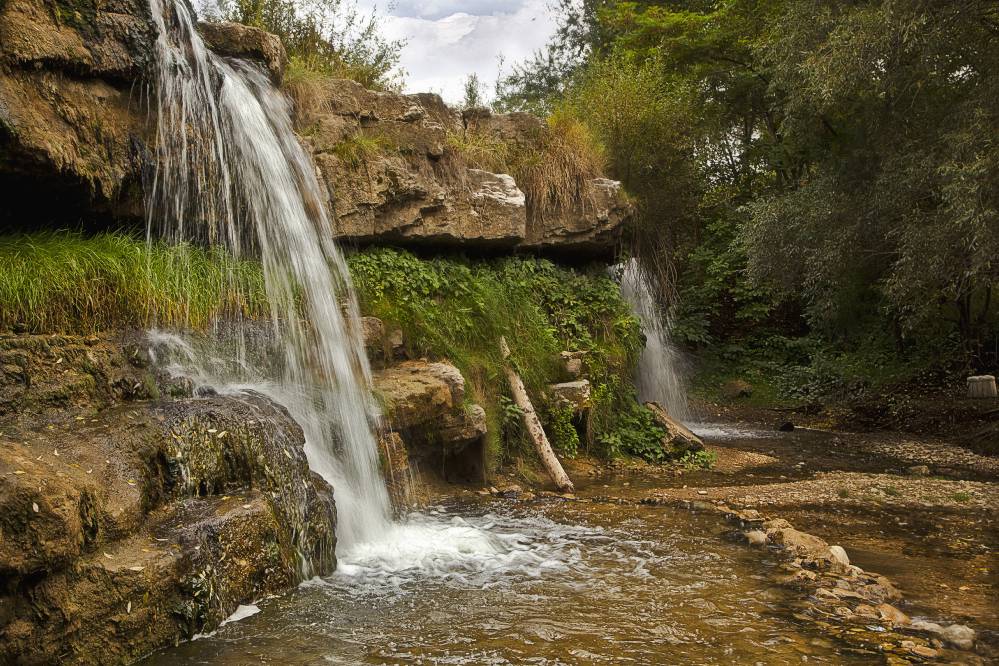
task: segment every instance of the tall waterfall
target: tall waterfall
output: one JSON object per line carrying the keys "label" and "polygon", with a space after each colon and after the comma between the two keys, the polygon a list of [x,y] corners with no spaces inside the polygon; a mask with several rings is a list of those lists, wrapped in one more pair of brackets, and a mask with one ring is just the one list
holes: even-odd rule
{"label": "tall waterfall", "polygon": [[668,315],[657,301],[646,277],[635,259],[631,259],[622,265],[621,284],[622,294],[631,306],[634,313],[641,320],[643,332],[648,340],[640,358],[636,381],[640,400],[658,402],[675,418],[682,421],[688,420],[690,416],[682,370],[683,364],[682,354],[670,337],[670,323]]}
{"label": "tall waterfall", "polygon": [[149,236],[173,243],[198,242],[223,247],[237,257],[249,255],[261,258],[270,308],[270,327],[281,356],[280,368],[268,370],[249,362],[248,326],[234,325],[224,337],[235,347],[223,352],[236,361],[221,367],[211,359],[223,353],[209,350],[187,360],[202,369],[213,368],[215,383],[250,385],[284,405],[304,429],[309,465],[334,487],[339,511],[338,537],[342,547],[375,540],[391,529],[389,498],[379,471],[377,443],[372,428],[378,413],[369,393],[370,371],[360,335],[359,314],[345,262],[332,241],[333,235],[314,170],[292,131],[289,105],[260,69],[218,57],[207,49],[196,29],[195,19],[185,0],[149,0],[158,35],[156,46],[157,167],[146,188]]}

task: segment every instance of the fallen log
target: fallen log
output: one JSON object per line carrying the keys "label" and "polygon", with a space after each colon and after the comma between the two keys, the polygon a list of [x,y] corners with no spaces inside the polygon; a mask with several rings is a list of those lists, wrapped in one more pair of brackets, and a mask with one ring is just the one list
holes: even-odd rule
{"label": "fallen log", "polygon": [[505,370],[515,404],[520,408],[525,427],[540,458],[557,488],[561,492],[574,492],[574,485],[565,472],[551,446],[521,379],[510,363],[510,350],[505,339],[501,336],[500,347],[505,362]]}

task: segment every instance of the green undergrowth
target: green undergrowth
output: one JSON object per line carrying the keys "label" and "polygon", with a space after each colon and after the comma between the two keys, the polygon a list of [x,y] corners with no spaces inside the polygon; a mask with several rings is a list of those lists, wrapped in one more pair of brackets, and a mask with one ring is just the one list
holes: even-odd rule
{"label": "green undergrowth", "polygon": [[[403,331],[410,356],[449,360],[461,369],[469,384],[470,399],[485,407],[489,419],[491,464],[529,454],[517,407],[510,401],[499,342],[502,336],[508,341],[514,363],[559,454],[570,456],[582,451],[606,457],[632,453],[657,462],[666,458],[661,445],[662,432],[652,421],[651,414],[637,403],[631,377],[643,344],[639,323],[621,297],[618,285],[600,267],[582,271],[561,267],[543,259],[518,257],[484,260],[445,258],[424,259],[400,250],[374,249],[351,255],[348,259],[363,311]],[[548,384],[568,380],[559,353],[563,351],[586,351],[585,368],[592,385],[592,405],[585,423],[575,422],[570,412],[545,396]]]}
{"label": "green undergrowth", "polygon": [[0,330],[21,330],[46,333],[55,332],[87,334],[109,329],[153,326],[195,328],[207,327],[217,316],[236,313],[252,317],[264,314],[267,308],[261,268],[256,262],[236,261],[222,252],[185,246],[146,245],[144,241],[122,234],[105,234],[89,237],[64,231],[0,237]]}
{"label": "green undergrowth", "polygon": [[[402,329],[410,357],[448,360],[460,368],[467,380],[469,399],[487,409],[490,465],[531,458],[531,448],[521,426],[520,412],[510,399],[499,339],[506,338],[512,353],[512,364],[521,376],[556,450],[567,458],[583,453],[605,457],[635,455],[659,463],[668,457],[661,444],[663,432],[637,400],[632,375],[644,342],[637,321],[604,267],[574,270],[532,256],[474,260],[459,257],[425,259],[397,249],[373,249],[349,255],[348,261],[363,312],[380,318],[391,328]],[[86,334],[131,327],[204,329],[217,319],[231,316],[262,317],[268,313],[261,266],[255,261],[237,261],[220,251],[186,246],[147,245],[143,240],[123,234],[83,235],[66,231],[0,237],[0,331]],[[562,351],[584,351],[584,370],[592,385],[591,406],[584,421],[549,395],[549,384],[570,380],[561,357]]]}

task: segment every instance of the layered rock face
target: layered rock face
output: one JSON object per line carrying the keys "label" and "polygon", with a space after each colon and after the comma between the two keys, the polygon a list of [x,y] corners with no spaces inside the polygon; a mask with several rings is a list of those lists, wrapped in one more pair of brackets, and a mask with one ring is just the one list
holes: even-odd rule
{"label": "layered rock face", "polygon": [[133,339],[30,336],[0,337],[4,401],[0,408],[0,651],[6,663],[117,663],[133,661],[150,651],[215,627],[241,604],[287,588],[306,576],[329,574],[335,566],[335,510],[331,488],[308,468],[302,431],[286,411],[260,396],[184,398],[184,383],[170,383],[146,361]]}
{"label": "layered rock face", "polygon": [[21,0],[0,3],[0,188],[19,195],[7,198],[12,223],[30,212],[30,221],[43,224],[45,217],[59,218],[71,210],[77,219],[102,216],[141,217],[141,177],[148,135],[142,90],[135,87],[149,63],[154,35],[146,0]]}
{"label": "layered rock face", "polygon": [[319,101],[319,110],[308,113],[301,130],[328,189],[339,238],[354,242],[487,251],[524,249],[559,253],[580,258],[611,255],[632,211],[618,182],[596,178],[588,183],[589,196],[566,211],[545,215],[531,209],[527,198],[511,175],[474,168],[461,154],[461,145],[530,145],[539,141],[545,125],[538,119],[526,114],[494,115],[484,108],[461,113],[445,105],[436,94],[406,95],[369,91],[352,81],[334,81]]}
{"label": "layered rock face", "polygon": [[[327,189],[340,239],[350,242],[483,251],[533,250],[577,258],[610,256],[632,211],[618,183],[600,178],[587,182],[587,195],[566,210],[539,214],[511,175],[474,168],[461,154],[460,145],[481,141],[528,146],[538,142],[544,127],[540,120],[525,114],[494,115],[483,109],[459,113],[433,94],[404,95],[369,91],[345,79],[326,86],[313,111],[299,110],[302,139],[311,149]],[[0,190],[20,193],[1,214],[0,226],[25,228],[83,222],[94,228],[143,223],[143,176],[151,173],[156,121],[149,76],[155,36],[147,0],[20,0],[0,3]],[[202,23],[199,27],[207,44],[221,56],[258,61],[279,85],[288,59],[277,37],[242,25]]]}

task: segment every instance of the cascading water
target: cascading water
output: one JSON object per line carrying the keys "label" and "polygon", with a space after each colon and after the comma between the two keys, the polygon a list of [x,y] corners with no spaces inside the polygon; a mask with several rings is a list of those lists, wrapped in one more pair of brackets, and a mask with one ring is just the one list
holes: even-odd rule
{"label": "cascading water", "polygon": [[[316,176],[292,129],[288,103],[261,71],[244,63],[222,59],[207,49],[196,29],[194,17],[184,0],[149,0],[159,37],[156,45],[157,169],[146,186],[149,237],[173,243],[203,243],[222,247],[235,256],[260,257],[271,311],[269,334],[263,335],[255,323],[238,319],[219,323],[213,339],[189,338],[174,333],[152,332],[151,340],[175,373],[229,395],[252,389],[285,406],[304,430],[309,464],[333,486],[338,512],[337,547],[340,575],[358,583],[402,571],[433,573],[461,570],[482,559],[509,557],[510,546],[482,530],[416,514],[400,524],[392,521],[388,493],[380,473],[377,444],[372,425],[379,417],[369,391],[370,371],[361,340],[358,309],[345,263],[332,240],[333,234]],[[264,339],[277,351],[279,368],[261,347]]]}
{"label": "cascading water", "polygon": [[642,401],[654,401],[665,407],[671,416],[685,422],[690,416],[682,370],[683,364],[682,354],[670,337],[670,319],[655,298],[647,278],[642,272],[637,260],[631,259],[620,266],[622,295],[627,300],[636,316],[640,319],[647,341],[639,362],[636,379],[639,396]]}
{"label": "cascading water", "polygon": [[210,356],[225,356],[237,360],[204,381],[216,384],[248,384],[286,406],[305,431],[309,464],[334,487],[339,510],[338,537],[344,546],[377,539],[391,527],[389,499],[379,471],[377,445],[371,426],[378,414],[368,391],[370,371],[360,337],[359,316],[345,262],[332,241],[332,231],[312,165],[293,134],[287,102],[259,69],[218,57],[204,46],[190,9],[183,0],[149,0],[158,35],[156,47],[157,168],[146,188],[149,235],[173,243],[198,242],[221,246],[237,257],[250,254],[261,258],[270,308],[272,335],[282,356],[280,372],[258,371],[248,360],[244,327],[233,326],[225,337],[234,347],[189,358],[203,376]]}

